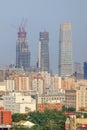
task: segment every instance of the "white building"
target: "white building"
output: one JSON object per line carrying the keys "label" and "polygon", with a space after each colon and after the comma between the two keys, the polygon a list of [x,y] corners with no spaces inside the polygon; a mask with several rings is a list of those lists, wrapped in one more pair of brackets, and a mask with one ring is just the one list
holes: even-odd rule
{"label": "white building", "polygon": [[61,77],[58,76],[58,74],[55,74],[51,76],[51,88],[52,90],[56,90],[61,89]]}
{"label": "white building", "polygon": [[0,93],[1,91],[6,92],[6,82],[4,81],[2,82],[0,82]]}
{"label": "white building", "polygon": [[6,80],[6,91],[11,91],[15,90],[15,81],[11,79],[12,80]]}
{"label": "white building", "polygon": [[43,96],[45,95],[39,97],[38,100],[39,105],[40,104],[47,103],[59,103],[63,104],[65,101],[65,93],[61,92],[60,92],[57,94],[51,95],[47,95]]}
{"label": "white building", "polygon": [[4,96],[4,108],[7,110],[11,110],[13,114],[14,113],[26,113],[30,111],[35,111],[36,109],[36,100],[34,99],[30,96],[25,96],[21,93],[14,92],[10,93],[8,94],[10,95]]}
{"label": "white building", "polygon": [[38,92],[40,95],[43,94],[44,87],[43,84],[44,86],[43,79],[39,78],[40,79],[34,78],[32,81],[32,86],[33,90],[39,91]]}
{"label": "white building", "polygon": [[46,85],[47,86],[51,86],[51,77],[50,73],[49,73],[46,71],[42,71],[41,74],[44,79],[45,79]]}

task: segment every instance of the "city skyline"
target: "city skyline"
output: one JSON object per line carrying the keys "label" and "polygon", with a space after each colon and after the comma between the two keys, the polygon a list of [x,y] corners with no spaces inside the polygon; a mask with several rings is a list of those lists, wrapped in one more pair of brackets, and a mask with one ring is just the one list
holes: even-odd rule
{"label": "city skyline", "polygon": [[82,1],[76,0],[78,1],[72,0],[74,1],[66,0],[67,1],[59,0],[52,1],[48,0],[36,0],[38,1],[26,0],[26,2],[23,0],[16,1],[18,0],[13,1],[9,0],[8,1],[2,0],[0,6],[0,15],[1,19],[0,24],[0,41],[1,45],[0,50],[0,66],[3,65],[13,64],[16,63],[15,59],[16,59],[15,55],[16,56],[15,52],[17,35],[18,28],[23,18],[28,19],[28,21],[26,27],[26,31],[28,32],[28,36],[27,38],[29,41],[30,50],[31,54],[31,65],[35,67],[37,60],[38,44],[39,36],[39,32],[45,30],[49,32],[49,36],[50,42],[49,40],[50,54],[50,62],[51,68],[54,72],[58,72],[58,55],[59,37],[59,26],[61,23],[70,22],[72,25],[72,34],[73,54],[73,61],[76,62],[83,62],[87,60],[87,53],[86,49],[87,45],[87,40],[86,36],[87,32],[86,26],[87,28],[87,20],[86,15],[87,7],[86,9],[87,2],[86,0]]}

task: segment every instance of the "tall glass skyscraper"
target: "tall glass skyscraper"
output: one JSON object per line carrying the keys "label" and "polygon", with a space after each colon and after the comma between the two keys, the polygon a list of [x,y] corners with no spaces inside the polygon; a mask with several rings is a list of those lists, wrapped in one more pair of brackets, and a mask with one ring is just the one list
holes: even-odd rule
{"label": "tall glass skyscraper", "polygon": [[84,62],[84,79],[87,79],[87,62]]}
{"label": "tall glass skyscraper", "polygon": [[30,53],[28,49],[28,42],[27,42],[25,29],[22,27],[20,27],[19,30],[18,35],[18,39],[16,43],[16,67],[19,68],[23,67],[24,71],[25,70],[29,69],[30,65]]}
{"label": "tall glass skyscraper", "polygon": [[64,77],[68,75],[72,75],[72,43],[71,28],[71,24],[69,23],[65,23],[60,25],[60,29],[59,44],[59,76]]}
{"label": "tall glass skyscraper", "polygon": [[43,71],[48,71],[49,73],[49,33],[45,31],[44,32],[40,32],[39,37],[39,42],[38,55],[38,67]]}

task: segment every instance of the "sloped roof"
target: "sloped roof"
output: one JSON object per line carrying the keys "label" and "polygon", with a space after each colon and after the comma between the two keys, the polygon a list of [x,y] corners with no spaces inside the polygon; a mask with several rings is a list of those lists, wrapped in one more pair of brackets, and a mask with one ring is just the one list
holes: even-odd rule
{"label": "sloped roof", "polygon": [[21,125],[22,125],[26,126],[30,128],[35,125],[35,124],[29,121],[24,121],[22,120],[16,124]]}

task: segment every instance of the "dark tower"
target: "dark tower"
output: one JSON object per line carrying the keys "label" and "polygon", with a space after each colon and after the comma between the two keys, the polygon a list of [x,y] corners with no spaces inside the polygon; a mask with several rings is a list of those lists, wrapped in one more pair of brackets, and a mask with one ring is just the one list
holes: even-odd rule
{"label": "dark tower", "polygon": [[23,68],[25,71],[29,69],[30,65],[30,53],[28,49],[28,43],[26,38],[26,34],[27,34],[25,31],[24,27],[19,27],[18,35],[18,39],[16,43],[16,67],[19,68],[23,67]]}
{"label": "dark tower", "polygon": [[87,62],[84,62],[84,79],[87,79]]}
{"label": "dark tower", "polygon": [[44,31],[45,32],[40,32],[39,39],[39,47],[38,52],[39,50],[38,57],[38,62],[39,60],[38,64],[39,68],[43,71],[48,71],[49,73],[49,33]]}

